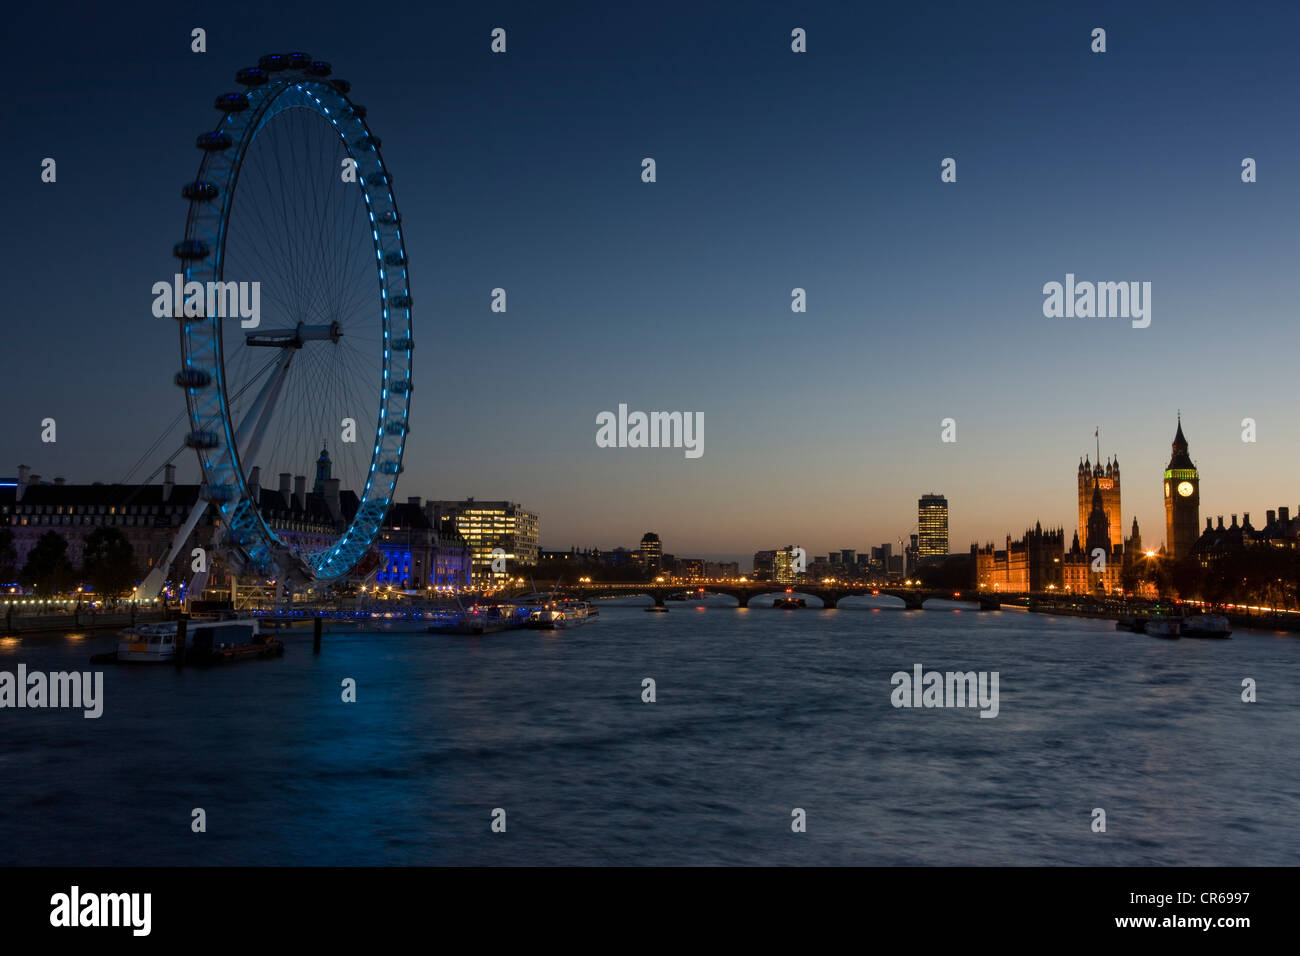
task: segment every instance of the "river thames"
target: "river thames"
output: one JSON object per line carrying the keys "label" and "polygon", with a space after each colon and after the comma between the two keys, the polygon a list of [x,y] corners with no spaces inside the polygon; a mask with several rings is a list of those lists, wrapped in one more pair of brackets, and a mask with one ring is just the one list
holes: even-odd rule
{"label": "river thames", "polygon": [[[1229,640],[1163,640],[1115,630],[1113,622],[974,609],[936,601],[915,612],[856,598],[833,610],[736,609],[721,599],[648,615],[640,606],[603,604],[600,617],[582,628],[552,632],[516,631],[479,637],[328,630],[321,655],[312,655],[310,630],[287,633],[285,657],[209,670],[111,666],[104,668],[103,717],[84,720],[80,711],[0,709],[0,865],[366,864],[1297,865],[1300,855],[1300,639],[1240,630]],[[924,670],[998,672],[998,716],[985,720],[977,708],[895,708],[891,674]],[[0,640],[0,670],[86,671],[91,654],[112,647],[112,636],[27,636]],[[1246,677],[1257,682],[1257,703],[1241,700]],[[195,808],[206,814],[206,833],[190,830]],[[346,678],[356,680],[356,702],[341,700]],[[1094,808],[1105,810],[1106,832],[1093,832]],[[655,680],[655,702],[642,701],[644,678]],[[806,833],[791,830],[796,808],[806,815]],[[505,833],[491,830],[496,809],[504,810]]]}

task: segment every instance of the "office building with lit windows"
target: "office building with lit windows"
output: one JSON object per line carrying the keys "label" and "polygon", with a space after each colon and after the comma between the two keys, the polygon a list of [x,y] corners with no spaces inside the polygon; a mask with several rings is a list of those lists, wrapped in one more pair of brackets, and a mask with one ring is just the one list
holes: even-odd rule
{"label": "office building with lit windows", "polygon": [[664,565],[662,546],[659,536],[653,532],[648,532],[641,538],[640,549],[641,560],[647,572],[657,572],[663,569]]}
{"label": "office building with lit windows", "polygon": [[792,584],[798,582],[800,574],[804,573],[804,569],[796,565],[796,546],[788,545],[783,549],[773,552],[773,580],[782,584]]}
{"label": "office building with lit windows", "polygon": [[[539,519],[536,513],[527,510],[517,503],[504,500],[480,501],[470,498],[460,501],[429,501],[425,507],[431,523],[436,528],[447,522],[464,539],[470,551],[474,583],[504,580],[519,569],[536,565],[539,557]],[[494,552],[497,548],[503,549],[505,560],[505,571],[492,571]]]}
{"label": "office building with lit windows", "polygon": [[941,495],[930,493],[922,496],[918,502],[918,543],[917,558],[918,562],[943,558],[949,554],[948,515],[948,503],[946,498]]}

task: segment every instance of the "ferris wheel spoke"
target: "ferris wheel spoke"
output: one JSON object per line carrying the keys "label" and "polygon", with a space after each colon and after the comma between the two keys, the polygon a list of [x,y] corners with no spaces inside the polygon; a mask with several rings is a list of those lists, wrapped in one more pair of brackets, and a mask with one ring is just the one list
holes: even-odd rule
{"label": "ferris wheel spoke", "polygon": [[291,315],[292,282],[286,273],[283,257],[273,254],[276,248],[283,245],[283,226],[278,217],[266,215],[272,192],[263,163],[253,163],[256,178],[252,184],[253,193],[244,203],[236,202],[234,209],[237,223],[242,215],[255,220],[245,232],[248,237],[246,254],[240,249],[231,258],[252,277],[263,281],[262,296],[281,304],[286,316]]}

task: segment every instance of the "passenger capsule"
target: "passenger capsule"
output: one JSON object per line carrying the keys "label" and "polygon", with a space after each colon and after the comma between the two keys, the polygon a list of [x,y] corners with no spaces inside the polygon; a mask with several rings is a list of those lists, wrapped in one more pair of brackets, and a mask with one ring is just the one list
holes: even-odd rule
{"label": "passenger capsule", "polygon": [[351,91],[351,85],[349,81],[340,78],[336,78],[328,81],[331,86],[338,92],[346,96]]}
{"label": "passenger capsule", "polygon": [[206,258],[209,254],[209,246],[201,240],[186,239],[176,243],[173,247],[173,254],[176,258],[184,260],[196,260]]}
{"label": "passenger capsule", "polygon": [[186,439],[186,443],[189,447],[199,449],[212,449],[218,447],[219,440],[215,432],[209,430],[191,431]]}
{"label": "passenger capsule", "polygon": [[192,368],[186,368],[177,373],[175,377],[176,385],[186,388],[202,388],[208,386],[212,380],[211,374],[203,370]]}
{"label": "passenger capsule", "polygon": [[228,132],[221,130],[206,132],[199,135],[196,140],[196,147],[211,152],[229,149],[233,144],[233,140]]}
{"label": "passenger capsule", "polygon": [[259,58],[258,67],[268,73],[282,71],[287,67],[287,58],[282,54],[268,54]]}
{"label": "passenger capsule", "polygon": [[352,116],[363,119],[366,117],[368,111],[365,105],[353,103],[350,106],[347,112]]}
{"label": "passenger capsule", "polygon": [[243,111],[248,108],[249,102],[246,94],[236,92],[223,94],[217,97],[214,103],[215,108],[227,113]]}
{"label": "passenger capsule", "polygon": [[241,84],[252,87],[263,85],[269,80],[264,70],[257,67],[251,67],[239,70],[236,75],[236,81]]}
{"label": "passenger capsule", "polygon": [[182,188],[182,197],[188,200],[208,201],[216,198],[219,193],[218,187],[214,184],[202,181],[198,181],[185,184]]}
{"label": "passenger capsule", "polygon": [[292,69],[305,70],[310,68],[313,62],[313,58],[310,54],[298,51],[289,53],[287,56],[288,67]]}
{"label": "passenger capsule", "polygon": [[332,71],[332,67],[330,63],[326,61],[315,60],[307,68],[307,72],[319,77],[324,77],[329,76]]}

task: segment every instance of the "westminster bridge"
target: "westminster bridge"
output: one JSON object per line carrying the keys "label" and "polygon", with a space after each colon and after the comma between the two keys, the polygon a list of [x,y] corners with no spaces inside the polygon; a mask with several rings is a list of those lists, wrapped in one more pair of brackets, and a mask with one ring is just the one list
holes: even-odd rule
{"label": "westminster bridge", "polygon": [[906,609],[921,610],[927,600],[937,599],[975,604],[982,610],[997,610],[1002,603],[1014,601],[1015,595],[985,592],[973,589],[959,591],[913,586],[895,586],[840,584],[783,584],[767,582],[728,583],[716,582],[691,587],[681,584],[621,582],[615,583],[582,583],[561,586],[557,590],[565,596],[584,599],[645,595],[651,597],[656,606],[664,606],[666,600],[675,595],[690,592],[727,595],[736,599],[740,608],[746,608],[753,597],[765,595],[799,597],[814,597],[822,601],[825,608],[835,608],[843,598],[862,596],[891,596],[902,600]]}

